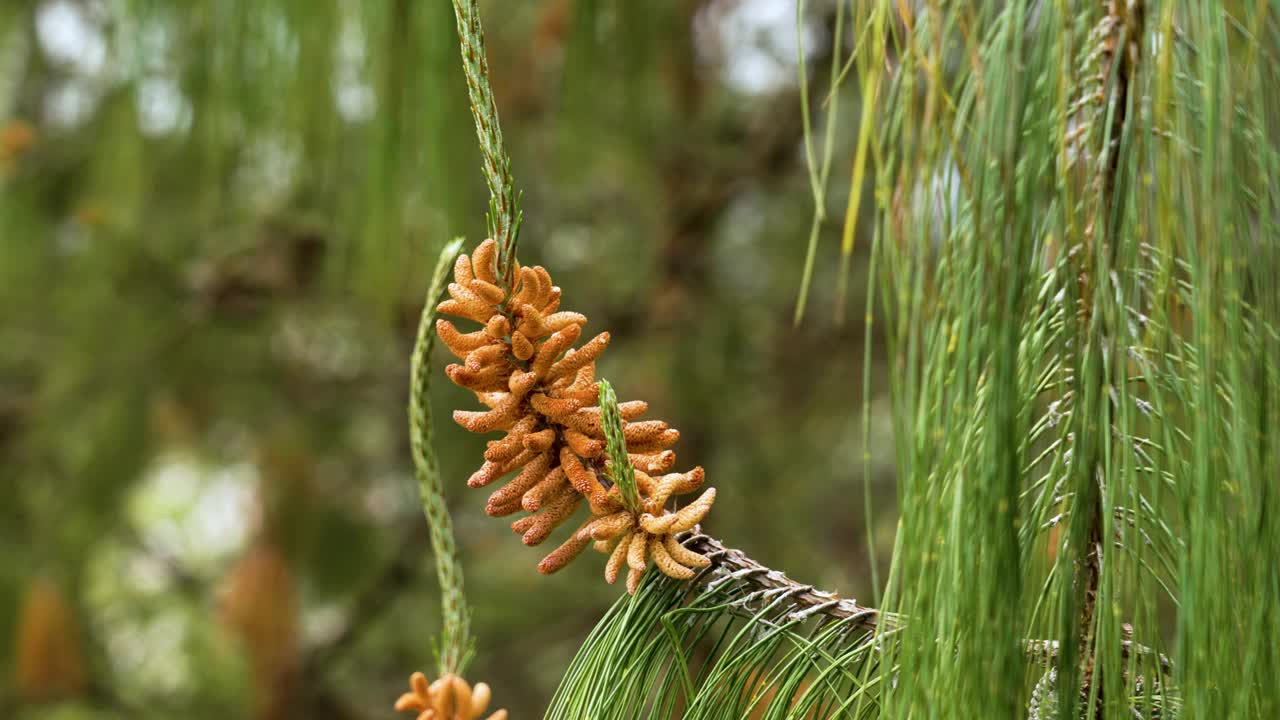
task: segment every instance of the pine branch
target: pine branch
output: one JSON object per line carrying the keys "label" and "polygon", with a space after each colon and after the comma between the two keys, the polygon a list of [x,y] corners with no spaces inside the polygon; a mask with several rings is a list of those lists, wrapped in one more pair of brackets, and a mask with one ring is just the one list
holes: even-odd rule
{"label": "pine branch", "polygon": [[[727,547],[719,540],[696,529],[679,537],[680,542],[687,548],[708,558],[713,563],[696,577],[691,584],[713,588],[728,582],[737,582],[750,590],[728,604],[746,618],[756,616],[762,606],[777,602],[780,595],[785,595],[791,608],[786,614],[788,618],[802,620],[818,615],[834,620],[848,621],[855,627],[871,632],[900,629],[906,623],[900,615],[861,605],[855,600],[790,579],[783,573],[757,562],[740,550]],[[1029,660],[1046,665],[1056,664],[1060,648],[1058,641],[1027,639],[1022,641],[1023,649]],[[1157,656],[1161,671],[1170,675],[1173,669],[1171,660],[1153,649],[1126,638],[1122,642],[1122,656]]]}
{"label": "pine branch", "polygon": [[[1122,3],[1106,0],[1104,14],[1092,33],[1091,56],[1098,64],[1098,75],[1089,77],[1082,89],[1082,103],[1093,97],[1104,99],[1089,125],[1103,125],[1096,120],[1109,119],[1109,124],[1082,135],[1082,157],[1097,157],[1089,181],[1089,220],[1073,250],[1080,304],[1078,323],[1079,346],[1085,349],[1079,382],[1085,408],[1103,411],[1113,424],[1118,414],[1114,397],[1106,392],[1110,382],[1107,359],[1121,356],[1116,319],[1106,312],[1116,289],[1111,286],[1116,254],[1111,224],[1116,216],[1119,147],[1127,132],[1130,89],[1141,52],[1143,11],[1141,2]],[[1072,522],[1084,525],[1084,556],[1079,583],[1083,598],[1079,621],[1080,652],[1083,664],[1080,688],[1100,718],[1103,706],[1102,685],[1095,671],[1098,596],[1102,579],[1105,514],[1102,495],[1106,472],[1107,438],[1091,437],[1086,428],[1080,426],[1076,435],[1082,444],[1079,461],[1081,512]],[[1094,420],[1081,412],[1078,424]],[[1074,698],[1067,697],[1066,708],[1074,708]],[[1091,88],[1091,82],[1102,81],[1097,90]],[[1065,676],[1073,678],[1074,667]]]}
{"label": "pine branch", "polygon": [[755,615],[759,608],[755,606],[759,600],[776,601],[779,595],[786,595],[793,608],[787,615],[800,619],[820,615],[837,620],[852,620],[855,626],[871,631],[878,626],[883,618],[885,628],[894,629],[901,624],[898,616],[860,605],[854,600],[792,580],[780,571],[767,567],[752,559],[740,550],[726,547],[719,540],[695,530],[678,539],[684,546],[708,558],[713,563],[692,580],[693,584],[714,587],[727,582],[737,582],[754,590],[731,603],[749,617]]}

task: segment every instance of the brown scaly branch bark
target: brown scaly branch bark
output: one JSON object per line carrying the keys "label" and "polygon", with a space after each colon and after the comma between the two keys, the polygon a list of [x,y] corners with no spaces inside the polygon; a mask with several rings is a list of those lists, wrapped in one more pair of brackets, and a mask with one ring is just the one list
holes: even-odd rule
{"label": "brown scaly branch bark", "polygon": [[[1103,287],[1108,281],[1104,274],[1113,265],[1114,246],[1109,243],[1119,160],[1117,151],[1127,128],[1130,91],[1141,55],[1144,12],[1141,0],[1105,0],[1104,15],[1090,34],[1091,53],[1085,66],[1097,69],[1097,74],[1086,78],[1077,107],[1083,120],[1068,142],[1086,178],[1087,223],[1071,252],[1076,270],[1080,305],[1079,321],[1083,366],[1104,374],[1103,353],[1117,357],[1114,330],[1105,326],[1107,318],[1097,316],[1092,300],[1110,289]],[[1082,465],[1089,491],[1082,495],[1081,509],[1088,514],[1084,561],[1079,573],[1082,590],[1082,606],[1079,618],[1082,698],[1096,694],[1096,709],[1100,718],[1104,704],[1094,662],[1097,597],[1102,576],[1104,515],[1101,498],[1104,460],[1101,445],[1077,432],[1077,439],[1083,441]],[[1093,383],[1082,377],[1083,386],[1097,394],[1104,394],[1109,380],[1101,376]],[[1114,405],[1113,397],[1095,397],[1095,406]],[[1110,125],[1092,122],[1088,114],[1092,111],[1092,121],[1111,117]],[[1105,267],[1100,267],[1099,257],[1108,257]]]}
{"label": "brown scaly branch bark", "polygon": [[[698,527],[678,537],[685,547],[709,559],[712,563],[691,581],[695,586],[714,587],[720,583],[736,582],[748,589],[741,599],[731,605],[745,617],[753,617],[761,606],[778,599],[778,595],[787,595],[792,609],[786,614],[793,619],[803,619],[819,615],[834,620],[850,622],[853,627],[869,632],[898,629],[906,623],[902,616],[861,605],[855,600],[790,579],[783,573],[755,561],[740,550],[725,546],[720,540],[702,533]],[[1021,642],[1029,661],[1045,664],[1057,662],[1060,647],[1058,641],[1027,639]],[[1122,643],[1121,652],[1123,657],[1156,655],[1164,673],[1172,673],[1172,664],[1168,657],[1126,638]]]}
{"label": "brown scaly branch bark", "polygon": [[768,602],[777,599],[773,593],[786,594],[794,609],[787,615],[800,619],[820,615],[831,619],[850,621],[855,627],[871,631],[875,630],[883,616],[885,628],[890,629],[900,626],[899,616],[861,605],[854,599],[841,597],[835,593],[794,581],[781,572],[758,563],[740,550],[727,547],[715,538],[702,533],[696,528],[679,540],[688,548],[710,560],[711,564],[694,579],[693,584],[714,587],[726,582],[737,582],[749,589],[739,607],[747,616],[754,615],[754,599],[764,596],[769,598]]}

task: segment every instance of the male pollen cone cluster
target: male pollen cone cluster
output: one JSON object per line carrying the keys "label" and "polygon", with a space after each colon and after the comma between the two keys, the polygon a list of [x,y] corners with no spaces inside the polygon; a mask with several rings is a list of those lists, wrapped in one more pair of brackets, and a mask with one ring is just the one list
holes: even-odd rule
{"label": "male pollen cone cluster", "polygon": [[685,580],[710,561],[680,545],[673,536],[700,523],[715,499],[714,487],[677,512],[665,509],[669,497],[699,489],[705,478],[701,466],[684,473],[669,473],[676,456],[670,449],[680,433],[659,420],[637,420],[648,408],[644,401],[619,403],[627,454],[635,472],[641,507],[628,508],[610,472],[594,365],[610,341],[606,331],[574,349],[588,318],[578,313],[558,310],[562,293],[543,267],[515,267],[513,288],[507,289],[495,271],[496,242],[489,238],[476,247],[472,257],[458,256],[448,298],[437,307],[440,313],[478,322],[483,328],[465,334],[447,320],[436,321],[439,338],[462,363],[446,367],[452,382],[473,392],[488,411],[454,411],[454,420],[472,433],[504,431],[506,437],[488,443],[484,464],[469,478],[470,487],[484,487],[518,470],[518,474],[490,496],[485,512],[498,518],[522,511],[530,513],[511,524],[527,545],[539,545],[586,501],[592,515],[570,538],[540,562],[539,572],[553,573],[577,557],[589,545],[610,556],[605,575],[613,583],[624,565],[628,566],[627,590],[634,592],[650,558],[666,575]]}
{"label": "male pollen cone cluster", "polygon": [[[429,684],[425,675],[416,671],[410,678],[411,691],[402,695],[395,704],[395,710],[418,712],[417,720],[476,720],[487,710],[492,692],[486,683],[478,683],[473,687],[460,677],[452,673],[447,674]],[[500,709],[490,715],[486,720],[507,720],[508,714],[505,709]]]}

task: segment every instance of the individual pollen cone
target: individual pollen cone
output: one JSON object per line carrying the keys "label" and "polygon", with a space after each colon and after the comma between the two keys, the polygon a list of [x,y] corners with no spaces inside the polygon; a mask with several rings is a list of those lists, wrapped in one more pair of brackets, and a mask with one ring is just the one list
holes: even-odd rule
{"label": "individual pollen cone", "polygon": [[[627,579],[628,591],[634,593],[650,558],[665,575],[682,580],[693,578],[697,569],[709,566],[710,560],[684,547],[673,537],[676,533],[691,529],[705,517],[715,499],[715,488],[709,488],[693,503],[675,512],[663,508],[666,498],[676,491],[684,492],[695,489],[703,482],[704,474],[700,467],[689,472],[668,474],[659,481],[647,478],[652,491],[643,502],[645,511],[638,519],[629,511],[623,510],[607,515],[597,515],[585,523],[564,543],[540,562],[539,570],[544,573],[555,572],[577,556],[590,541],[595,540],[597,549],[610,555],[605,570],[605,580],[611,584],[616,581],[624,567],[629,568]],[[645,474],[637,472],[638,478]]]}
{"label": "individual pollen cone", "polygon": [[484,409],[454,411],[454,420],[471,433],[504,432],[504,436],[487,444],[483,464],[468,480],[470,487],[488,486],[513,473],[519,474],[491,494],[485,511],[494,517],[527,512],[510,525],[529,546],[543,542],[586,501],[593,516],[538,565],[539,572],[551,573],[565,566],[593,542],[613,555],[606,576],[615,581],[625,563],[629,566],[628,585],[633,592],[650,560],[669,576],[686,579],[709,561],[679,545],[671,536],[700,522],[716,498],[712,489],[678,512],[664,508],[671,497],[696,490],[705,479],[700,467],[686,473],[669,473],[677,458],[669,448],[679,440],[679,432],[661,420],[638,420],[649,408],[643,400],[618,403],[611,428],[621,419],[621,431],[613,435],[620,463],[622,445],[635,474],[640,507],[634,493],[626,501],[614,479],[602,417],[595,364],[610,343],[609,332],[600,332],[576,348],[588,319],[580,313],[559,309],[562,294],[544,267],[515,265],[514,286],[506,287],[496,271],[497,246],[492,239],[480,243],[470,256],[460,255],[454,266],[454,281],[438,311],[476,324],[462,329],[441,318],[435,326],[440,339],[459,361],[445,368],[450,381],[473,392]]}
{"label": "individual pollen cone", "polygon": [[[394,705],[395,711],[419,713],[416,720],[477,720],[486,710],[491,700],[491,690],[486,683],[478,683],[473,687],[460,677],[450,672],[430,684],[422,672],[414,672],[410,678],[410,692],[402,694]],[[488,716],[487,720],[506,720],[508,716],[506,709],[500,709]]]}
{"label": "individual pollen cone", "polygon": [[640,516],[640,524],[644,531],[656,535],[669,535],[689,530],[699,523],[706,514],[715,498],[715,488],[710,488],[693,503],[676,512],[667,512],[658,517],[648,513]]}
{"label": "individual pollen cone", "polygon": [[14,657],[16,675],[15,689],[19,697],[27,701],[38,701],[78,695],[86,688],[86,677],[76,622],[72,611],[59,587],[47,579],[36,579],[29,586],[19,612]]}
{"label": "individual pollen cone", "polygon": [[487,510],[488,514],[498,516],[492,510],[505,506],[509,506],[515,503],[517,508],[526,493],[548,476],[551,457],[549,452],[542,452],[526,465],[516,477],[491,495],[488,501]]}
{"label": "individual pollen cone", "polygon": [[546,476],[533,487],[525,492],[521,500],[522,509],[533,514],[546,504],[548,500],[562,493],[568,485],[568,481],[562,467],[558,467],[548,472]]}
{"label": "individual pollen cone", "polygon": [[[445,345],[461,360],[465,360],[471,352],[492,343],[507,333],[494,337],[488,329],[484,332],[462,333],[448,320],[437,320],[436,326],[437,334]],[[501,332],[504,328],[498,323],[496,326]]]}

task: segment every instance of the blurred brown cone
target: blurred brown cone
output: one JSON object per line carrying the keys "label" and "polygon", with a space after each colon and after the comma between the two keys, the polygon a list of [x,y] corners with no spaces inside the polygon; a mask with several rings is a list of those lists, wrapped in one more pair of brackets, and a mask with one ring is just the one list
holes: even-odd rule
{"label": "blurred brown cone", "polygon": [[86,684],[86,676],[75,617],[62,592],[56,584],[47,578],[34,579],[28,588],[19,612],[15,651],[15,688],[19,697],[25,701],[37,701],[74,696],[84,691]]}
{"label": "blurred brown cone", "polygon": [[6,164],[17,160],[34,146],[38,139],[38,132],[34,126],[27,122],[20,120],[14,120],[0,128],[0,163]]}
{"label": "blurred brown cone", "polygon": [[292,571],[282,553],[270,542],[258,541],[227,573],[220,595],[221,621],[243,644],[252,668],[255,691],[255,717],[259,720],[282,720],[291,716],[293,695],[296,688],[298,665],[298,615]]}

